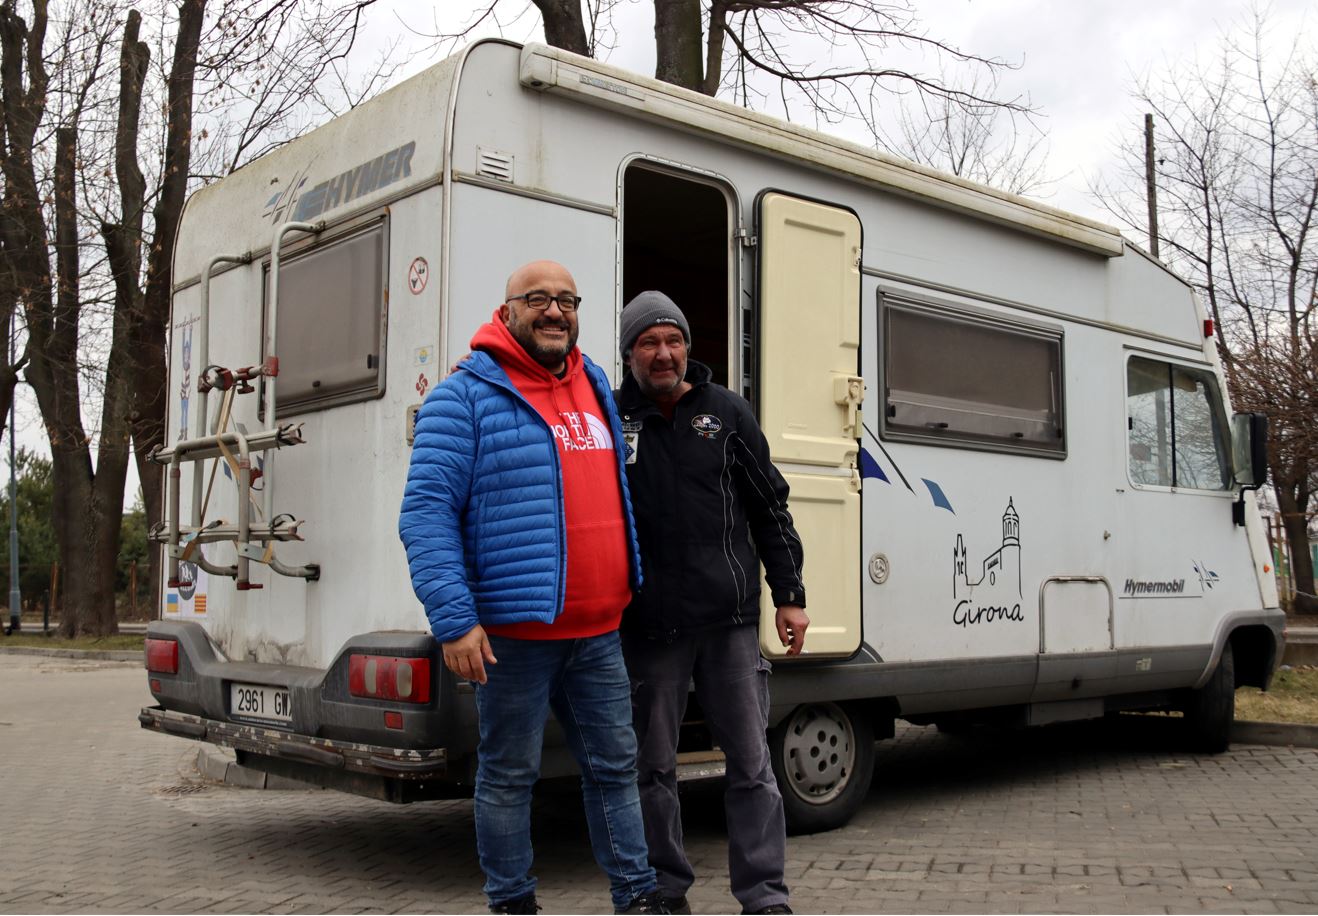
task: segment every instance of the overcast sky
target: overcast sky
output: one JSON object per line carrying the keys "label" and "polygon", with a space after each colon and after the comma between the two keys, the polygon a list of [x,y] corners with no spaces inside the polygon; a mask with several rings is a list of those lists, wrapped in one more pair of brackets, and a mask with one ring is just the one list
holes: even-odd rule
{"label": "overcast sky", "polygon": [[[1002,94],[1026,97],[1042,112],[1038,122],[1048,136],[1047,174],[1057,180],[1044,198],[1049,204],[1109,222],[1087,193],[1090,178],[1113,164],[1116,144],[1122,133],[1141,137],[1144,112],[1129,98],[1133,78],[1215,55],[1223,34],[1251,20],[1252,3],[1246,0],[917,0],[916,9],[927,35],[981,56],[999,58],[1020,66],[1003,77]],[[609,63],[650,75],[654,65],[652,6],[648,0],[625,0],[615,11],[619,43],[607,56]],[[372,26],[401,34],[396,16],[420,26],[438,16],[449,26],[464,19],[466,11],[480,4],[467,0],[446,0],[438,5],[420,0],[387,0],[387,9],[372,13]],[[1278,48],[1287,47],[1318,19],[1307,0],[1275,0],[1267,7],[1271,38]],[[536,20],[528,15],[504,28],[504,36],[518,41],[543,40]],[[524,0],[504,0],[501,10],[508,16],[530,4]],[[828,128],[859,142],[867,140],[862,129]],[[419,58],[409,69],[411,73],[425,64]]]}
{"label": "overcast sky", "polygon": [[[1122,135],[1140,137],[1144,111],[1129,98],[1133,78],[1214,55],[1224,32],[1238,28],[1251,17],[1250,0],[931,0],[915,4],[926,34],[977,55],[1004,59],[1020,67],[1004,77],[1003,94],[1026,96],[1042,113],[1038,122],[1048,135],[1047,173],[1057,180],[1044,198],[1049,204],[1106,222],[1111,222],[1087,192],[1092,178],[1113,165],[1117,141]],[[403,23],[419,29],[453,28],[484,0],[383,0],[368,10],[363,51],[398,40],[392,60],[406,60],[395,75],[401,80],[435,62],[435,56],[418,52],[431,43],[410,33]],[[605,58],[615,65],[650,75],[654,65],[651,0],[623,0],[616,10],[617,45]],[[1268,5],[1271,42],[1281,50],[1318,23],[1318,15],[1307,0],[1274,0]],[[49,453],[30,395],[23,391],[19,443]],[[529,15],[506,26],[503,36],[518,41],[543,40],[537,19]],[[501,10],[509,15],[531,6],[528,0],[504,0]],[[843,127],[829,129],[859,142],[866,141],[862,130]],[[134,502],[137,476],[131,470],[126,507]]]}

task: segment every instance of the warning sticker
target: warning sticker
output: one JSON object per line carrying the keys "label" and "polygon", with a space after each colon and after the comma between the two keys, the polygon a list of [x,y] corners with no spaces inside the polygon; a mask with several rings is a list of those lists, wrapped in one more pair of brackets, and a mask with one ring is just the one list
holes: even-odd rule
{"label": "warning sticker", "polygon": [[411,263],[408,273],[408,284],[412,295],[419,295],[426,287],[429,275],[428,263],[424,257],[416,257]]}

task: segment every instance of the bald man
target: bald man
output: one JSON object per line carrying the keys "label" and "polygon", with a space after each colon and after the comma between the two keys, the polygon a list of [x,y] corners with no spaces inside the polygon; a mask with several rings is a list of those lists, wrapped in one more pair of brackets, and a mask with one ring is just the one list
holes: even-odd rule
{"label": "bald man", "polygon": [[414,447],[399,522],[413,583],[449,670],[475,684],[480,738],[475,798],[477,844],[490,910],[495,913],[536,913],[529,814],[547,714],[552,709],[580,766],[585,810],[594,855],[609,879],[615,913],[664,913],[647,855],[637,787],[629,683],[617,633],[622,613],[639,581],[639,560],[622,453],[614,446],[623,439],[607,376],[577,349],[579,296],[572,275],[557,262],[537,261],[517,269],[508,280],[504,300],[471,340],[472,354],[429,396],[416,419]]}

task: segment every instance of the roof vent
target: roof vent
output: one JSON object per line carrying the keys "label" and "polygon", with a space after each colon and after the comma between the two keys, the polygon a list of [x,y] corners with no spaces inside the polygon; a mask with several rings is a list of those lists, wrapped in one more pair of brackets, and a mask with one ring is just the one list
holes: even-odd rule
{"label": "roof vent", "polygon": [[510,154],[495,150],[478,147],[476,173],[481,176],[509,183],[513,183],[513,165],[514,157]]}

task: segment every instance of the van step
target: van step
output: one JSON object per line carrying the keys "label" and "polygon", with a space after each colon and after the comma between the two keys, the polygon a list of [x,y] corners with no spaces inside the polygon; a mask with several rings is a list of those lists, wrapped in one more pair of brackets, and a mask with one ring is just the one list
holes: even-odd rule
{"label": "van step", "polygon": [[679,782],[685,782],[721,778],[726,774],[726,764],[723,752],[716,750],[682,752],[677,755],[677,777]]}

